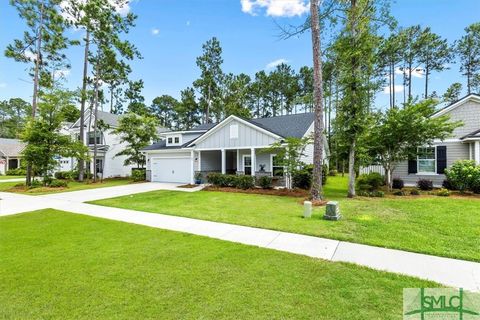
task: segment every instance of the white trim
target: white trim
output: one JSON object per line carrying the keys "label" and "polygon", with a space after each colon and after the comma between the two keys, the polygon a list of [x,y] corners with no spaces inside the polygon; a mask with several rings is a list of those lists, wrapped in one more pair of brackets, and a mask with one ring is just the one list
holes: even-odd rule
{"label": "white trim", "polygon": [[194,130],[190,131],[170,131],[162,132],[158,135],[162,136],[166,136],[180,134],[188,134],[199,133],[203,133],[207,131],[208,130]]}
{"label": "white trim", "polygon": [[221,172],[222,174],[226,174],[226,153],[225,149],[221,149]]}
{"label": "white trim", "polygon": [[258,149],[271,148],[271,145],[267,145],[265,146],[254,146],[236,147],[224,147],[206,148],[195,148],[195,150],[200,151],[219,151],[223,149],[228,150],[248,150],[253,149],[251,148]]}
{"label": "white trim", "polygon": [[480,164],[480,141],[476,141],[475,143],[474,150],[474,159],[476,163],[476,164]]}
{"label": "white trim", "polygon": [[[183,144],[182,141],[182,134],[177,134],[169,136],[168,135],[166,142],[166,146],[181,146]],[[178,138],[179,142],[175,142],[175,139]],[[172,142],[167,141],[170,139],[172,139]]]}
{"label": "white trim", "polygon": [[282,137],[271,132],[251,123],[240,118],[234,115],[231,115],[225,119],[221,122],[202,135],[196,140],[192,141],[187,147],[189,147],[193,144],[197,144],[203,141],[213,134],[215,132],[227,125],[231,121],[235,120],[265,134],[266,134],[276,139],[283,139]]}
{"label": "white trim", "polygon": [[169,156],[171,157],[165,156],[161,156],[163,157],[153,157],[149,158],[152,160],[157,159],[188,159],[192,157],[188,156]]}
{"label": "white trim", "polygon": [[[251,158],[251,154],[243,154],[242,157],[242,170],[245,175],[245,159],[246,157],[250,157]],[[252,168],[253,163],[252,159],[251,159],[251,163],[250,168],[251,166],[251,172],[253,172],[253,166]]]}
{"label": "white trim", "polygon": [[147,154],[164,153],[169,153],[182,152],[186,153],[191,150],[195,150],[191,148],[179,148],[177,149],[167,149],[149,150],[144,150],[141,152]]}
{"label": "white trim", "polygon": [[198,171],[201,171],[201,151],[198,151]]}
{"label": "white trim", "polygon": [[471,100],[475,101],[480,103],[480,97],[476,96],[477,95],[470,94],[462,99],[450,105],[443,109],[432,115],[432,118],[438,117],[445,114]]}
{"label": "white trim", "polygon": [[195,159],[194,155],[194,151],[192,150],[191,149],[190,160],[191,160],[190,167],[191,171],[190,174],[190,184],[195,184],[195,180],[194,177],[195,173],[194,163],[195,163],[194,159]]}
{"label": "white trim", "polygon": [[450,143],[460,143],[466,141],[464,140],[459,139],[455,138],[451,138],[453,139],[438,140],[438,139],[433,140],[434,145],[435,144]]}
{"label": "white trim", "polygon": [[[416,175],[438,175],[437,170],[437,146],[424,146],[426,147],[421,147],[417,148],[417,157],[416,161],[417,167],[417,171]],[[419,167],[419,154],[418,149],[422,149],[420,148],[434,148],[434,161],[435,167],[434,172],[420,172]],[[430,159],[420,159],[423,160],[432,160]]]}

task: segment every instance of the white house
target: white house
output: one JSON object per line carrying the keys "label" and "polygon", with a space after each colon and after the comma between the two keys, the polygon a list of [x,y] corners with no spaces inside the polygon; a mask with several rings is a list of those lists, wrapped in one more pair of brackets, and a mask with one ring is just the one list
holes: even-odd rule
{"label": "white house", "polygon": [[7,170],[19,168],[21,163],[21,157],[22,159],[21,153],[25,147],[25,143],[24,143],[17,139],[0,138],[0,174],[5,174]]}
{"label": "white house", "polygon": [[[97,174],[103,175],[103,178],[122,177],[130,176],[133,165],[124,166],[125,156],[116,156],[116,154],[123,150],[128,145],[120,140],[120,136],[113,132],[118,126],[119,120],[123,116],[101,111],[98,111],[98,122],[107,125],[106,129],[97,129],[97,136],[95,137],[93,127],[95,113],[86,110],[84,120],[84,140],[89,148],[89,156],[93,159],[95,139],[97,146],[97,157],[96,162]],[[76,169],[76,159],[62,158],[59,161],[59,171],[67,171]],[[68,134],[79,140],[80,132],[80,118],[68,129]],[[93,163],[87,162],[87,166],[93,174]],[[159,132],[165,131],[165,128],[158,128]]]}
{"label": "white house", "polygon": [[[162,133],[163,140],[144,149],[147,160],[147,179],[151,181],[187,183],[193,183],[196,172],[206,174],[210,172],[220,172],[226,174],[243,174],[255,176],[269,175],[282,177],[284,168],[277,163],[275,153],[267,151],[273,143],[281,141],[288,137],[302,138],[313,134],[314,113],[305,113],[247,120],[233,115],[216,124],[204,124],[187,131],[174,131]],[[304,163],[311,164],[313,159],[313,145],[308,145],[305,151]],[[326,158],[329,150],[325,149],[324,158]]]}

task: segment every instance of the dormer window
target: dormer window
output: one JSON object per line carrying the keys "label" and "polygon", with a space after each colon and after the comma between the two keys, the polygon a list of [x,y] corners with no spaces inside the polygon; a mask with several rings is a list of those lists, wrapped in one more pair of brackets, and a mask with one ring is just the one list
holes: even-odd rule
{"label": "dormer window", "polygon": [[177,146],[181,145],[182,142],[181,135],[172,135],[167,137],[167,146]]}

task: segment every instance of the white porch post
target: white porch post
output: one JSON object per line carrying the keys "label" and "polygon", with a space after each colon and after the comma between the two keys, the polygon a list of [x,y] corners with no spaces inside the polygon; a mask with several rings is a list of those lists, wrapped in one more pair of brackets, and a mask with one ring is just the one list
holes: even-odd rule
{"label": "white porch post", "polygon": [[191,161],[191,172],[190,183],[193,184],[195,183],[194,178],[194,163],[195,161],[194,152],[195,151],[191,150],[191,155],[190,153]]}
{"label": "white porch post", "polygon": [[198,151],[198,171],[201,171],[201,151]]}
{"label": "white porch post", "polygon": [[10,157],[6,156],[6,160],[5,169],[6,167],[5,171],[6,171],[10,169],[9,166],[9,158]]}
{"label": "white porch post", "polygon": [[236,169],[237,173],[239,171],[241,171],[240,164],[240,154],[239,149],[237,149],[236,160]]}
{"label": "white porch post", "polygon": [[251,175],[254,176],[255,176],[256,166],[255,149],[253,148],[251,148]]}
{"label": "white porch post", "polygon": [[468,143],[469,149],[469,160],[473,160],[473,155],[472,157],[473,151],[472,153],[473,148],[473,144],[472,143]]}
{"label": "white porch post", "polygon": [[480,164],[480,141],[475,141],[475,148],[474,146],[475,152],[474,150],[475,160],[476,164]]}
{"label": "white porch post", "polygon": [[221,149],[221,173],[224,174],[226,173],[226,153],[225,149]]}

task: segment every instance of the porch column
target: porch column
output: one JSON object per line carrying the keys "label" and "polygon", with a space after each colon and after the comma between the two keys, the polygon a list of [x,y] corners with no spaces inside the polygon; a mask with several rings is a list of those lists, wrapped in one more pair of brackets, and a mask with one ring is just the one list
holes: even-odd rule
{"label": "porch column", "polygon": [[480,164],[480,141],[475,141],[475,145],[474,150],[475,148],[474,155],[474,156],[476,164]]}
{"label": "porch column", "polygon": [[472,143],[468,143],[469,149],[469,160],[473,160],[473,151],[472,153],[473,149],[473,145]]}
{"label": "porch column", "polygon": [[194,165],[195,159],[194,155],[194,151],[192,149],[191,151],[191,155],[190,153],[191,161],[191,169],[190,180],[190,184],[195,184],[194,177],[194,170],[195,172]]}
{"label": "porch column", "polygon": [[9,166],[9,158],[10,157],[6,156],[6,162],[5,169],[6,167],[5,171],[9,170],[10,169]]}
{"label": "porch column", "polygon": [[226,173],[226,153],[225,149],[221,149],[221,173],[224,174]]}
{"label": "porch column", "polygon": [[240,171],[240,154],[239,149],[237,149],[236,158],[236,170],[237,172]]}
{"label": "porch column", "polygon": [[251,175],[254,176],[255,176],[256,166],[255,149],[253,148],[251,148]]}
{"label": "porch column", "polygon": [[198,171],[201,171],[201,151],[198,151]]}

